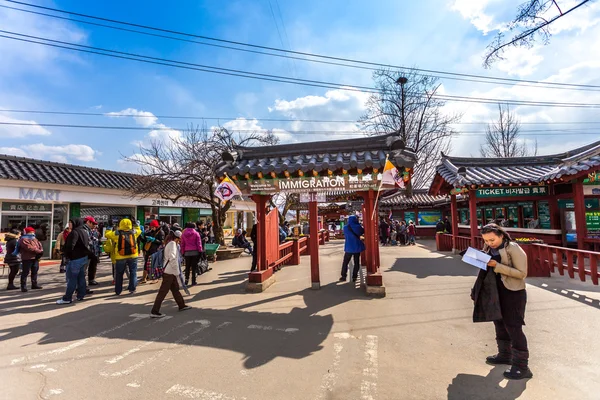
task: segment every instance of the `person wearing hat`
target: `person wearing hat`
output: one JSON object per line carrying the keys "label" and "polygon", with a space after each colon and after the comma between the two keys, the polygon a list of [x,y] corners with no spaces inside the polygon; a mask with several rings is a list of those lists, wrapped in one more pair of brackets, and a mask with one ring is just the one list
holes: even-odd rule
{"label": "person wearing hat", "polygon": [[[142,281],[140,283],[144,284],[147,283],[148,274],[152,279],[157,279],[159,278],[157,271],[151,271],[151,256],[156,253],[163,244],[165,238],[165,234],[161,228],[160,230],[160,224],[158,220],[152,220],[149,224],[149,229],[144,232],[141,236],[141,240],[143,244],[144,258],[144,268]],[[151,283],[157,282],[154,280]]]}
{"label": "person wearing hat", "polygon": [[181,285],[186,290],[185,285],[181,282],[182,278],[181,267],[181,256],[179,244],[181,240],[182,231],[171,231],[165,240],[166,245],[164,249],[163,262],[163,267],[164,271],[162,283],[157,294],[153,307],[150,314],[151,318],[161,318],[166,316],[160,312],[161,305],[170,290],[181,312],[192,308],[186,305],[182,296],[179,290]]}
{"label": "person wearing hat", "polygon": [[22,263],[21,286],[21,292],[27,292],[26,284],[28,275],[31,272],[32,289],[42,289],[37,282],[39,266],[39,260],[43,254],[43,248],[41,242],[36,237],[34,227],[26,227],[23,232],[25,232],[18,241],[15,249],[13,253],[15,255],[20,254]]}

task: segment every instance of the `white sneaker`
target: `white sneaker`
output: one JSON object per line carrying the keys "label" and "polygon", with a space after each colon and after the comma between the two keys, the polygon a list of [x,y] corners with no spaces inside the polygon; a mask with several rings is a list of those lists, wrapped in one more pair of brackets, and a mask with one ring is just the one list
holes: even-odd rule
{"label": "white sneaker", "polygon": [[161,313],[157,314],[155,314],[151,313],[150,316],[152,318],[162,318],[166,316],[166,315]]}
{"label": "white sneaker", "polygon": [[73,302],[71,301],[67,301],[61,298],[62,299],[57,300],[56,303],[57,304],[59,305],[70,304]]}

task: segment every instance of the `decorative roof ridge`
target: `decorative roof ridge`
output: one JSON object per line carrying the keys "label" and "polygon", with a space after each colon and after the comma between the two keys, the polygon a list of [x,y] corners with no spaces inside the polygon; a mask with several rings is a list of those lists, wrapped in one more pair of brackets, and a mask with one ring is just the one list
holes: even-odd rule
{"label": "decorative roof ridge", "polygon": [[140,175],[129,173],[111,170],[90,167],[77,165],[73,164],[61,163],[43,160],[24,157],[15,156],[4,154],[0,154],[0,160],[23,162],[42,165],[67,168],[85,171],[94,172],[124,176],[134,178],[139,178]]}
{"label": "decorative roof ridge", "polygon": [[[330,150],[334,150],[339,152],[352,151],[368,151],[372,148],[375,150],[380,150],[383,143],[388,147],[387,142],[388,138],[395,136],[394,134],[388,134],[379,136],[368,136],[359,138],[349,139],[328,140],[316,142],[311,142],[311,144],[316,146],[312,148],[307,148],[305,142],[282,144],[270,146],[250,147],[239,147],[236,149],[242,152],[242,159],[247,158],[254,158],[270,156],[282,156],[325,153]],[[408,151],[413,151],[407,148]]]}
{"label": "decorative roof ridge", "polygon": [[[397,190],[389,195],[381,197],[381,201],[386,200],[392,199],[401,196],[408,194],[406,193],[406,189],[397,189]],[[418,189],[413,189],[412,192],[412,196],[420,194],[428,194],[428,189],[420,188]]]}
{"label": "decorative roof ridge", "polygon": [[566,153],[568,156],[562,159],[564,163],[572,162],[576,162],[580,160],[591,156],[600,155],[600,141],[597,141],[586,146],[579,148]]}

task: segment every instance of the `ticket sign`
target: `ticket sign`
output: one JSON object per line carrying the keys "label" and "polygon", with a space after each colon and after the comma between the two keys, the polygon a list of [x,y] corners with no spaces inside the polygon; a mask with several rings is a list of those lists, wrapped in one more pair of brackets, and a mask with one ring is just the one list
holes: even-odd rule
{"label": "ticket sign", "polygon": [[523,187],[507,187],[489,188],[485,188],[477,189],[476,194],[476,198],[513,197],[522,197],[541,196],[539,197],[547,196],[549,192],[547,186],[527,186]]}
{"label": "ticket sign", "polygon": [[596,211],[597,212],[586,212],[586,222],[588,233],[595,233],[600,232],[600,212]]}

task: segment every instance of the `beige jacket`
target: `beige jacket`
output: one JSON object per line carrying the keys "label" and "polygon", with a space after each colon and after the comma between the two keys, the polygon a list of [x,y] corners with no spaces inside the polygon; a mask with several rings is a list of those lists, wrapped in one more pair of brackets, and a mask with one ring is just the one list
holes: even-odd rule
{"label": "beige jacket", "polygon": [[[506,288],[512,291],[522,290],[526,288],[525,281],[527,274],[527,256],[523,249],[515,242],[509,242],[504,248],[499,250],[501,257],[501,263],[497,263],[497,265],[494,269],[497,274],[501,274],[501,278]],[[484,251],[488,252],[490,248],[486,247]]]}

